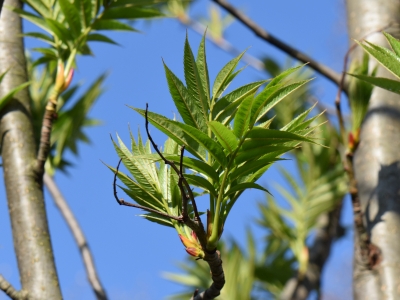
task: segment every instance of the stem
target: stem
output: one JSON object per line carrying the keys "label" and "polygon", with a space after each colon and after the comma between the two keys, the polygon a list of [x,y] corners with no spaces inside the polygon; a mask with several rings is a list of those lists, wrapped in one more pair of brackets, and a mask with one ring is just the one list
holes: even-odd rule
{"label": "stem", "polygon": [[90,284],[98,300],[107,300],[108,298],[104,289],[101,283],[94,263],[94,259],[89,247],[88,243],[80,226],[68,204],[52,177],[45,173],[43,178],[44,182],[50,193],[56,205],[68,226],[75,240],[81,255],[85,268],[88,278]]}

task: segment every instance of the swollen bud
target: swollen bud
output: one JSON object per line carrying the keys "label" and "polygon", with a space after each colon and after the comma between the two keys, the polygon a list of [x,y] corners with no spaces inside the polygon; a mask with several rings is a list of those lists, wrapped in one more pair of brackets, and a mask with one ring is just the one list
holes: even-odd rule
{"label": "swollen bud", "polygon": [[181,234],[179,234],[180,239],[183,244],[185,247],[186,252],[192,256],[199,258],[203,258],[204,257],[204,253],[201,246],[198,241],[197,238],[196,234],[192,230],[191,236],[193,239],[193,241],[185,236]]}

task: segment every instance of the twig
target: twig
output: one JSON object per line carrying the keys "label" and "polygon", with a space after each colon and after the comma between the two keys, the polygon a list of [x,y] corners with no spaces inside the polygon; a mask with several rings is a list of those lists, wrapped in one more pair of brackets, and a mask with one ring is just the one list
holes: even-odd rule
{"label": "twig", "polygon": [[117,195],[116,183],[116,179],[119,171],[119,167],[122,160],[122,157],[119,161],[115,171],[114,176],[113,186],[114,196],[118,204],[120,205],[137,208],[153,213],[157,214],[164,217],[171,219],[173,219],[179,222],[183,222],[182,217],[179,217],[171,215],[158,211],[158,210],[146,207],[132,203],[127,202],[122,199],[119,199]]}
{"label": "twig", "polygon": [[[182,198],[183,202],[182,204],[182,208],[187,207],[187,203],[190,198],[192,204],[195,217],[195,220],[204,233],[204,228],[201,221],[200,216],[198,212],[197,207],[194,196],[190,187],[190,186],[182,174],[181,184],[178,185],[182,194]],[[149,130],[148,111],[148,105],[146,102],[145,120],[145,124],[146,132],[151,143],[153,147],[157,153],[166,164],[171,166],[171,167],[176,173],[179,177],[180,172],[174,162],[167,159],[164,156],[159,150],[157,145],[154,141],[150,134]],[[181,153],[181,168],[183,163],[183,154],[184,148],[182,148]],[[184,221],[189,220],[188,216],[182,213],[182,218],[183,216]],[[186,194],[183,184],[188,192]],[[202,233],[198,233],[202,236]],[[199,238],[200,240],[200,236],[198,234]]]}
{"label": "twig", "polygon": [[[181,149],[180,165],[178,169],[174,162],[167,159],[164,156],[161,152],[151,136],[149,131],[148,110],[148,104],[146,104],[145,118],[146,122],[145,125],[148,138],[153,147],[164,162],[166,164],[170,165],[172,169],[176,172],[179,177],[178,185],[182,195],[182,219],[185,225],[192,229],[196,234],[199,240],[201,246],[204,252],[204,260],[209,264],[213,282],[210,287],[200,294],[196,290],[191,299],[195,300],[206,299],[213,299],[220,295],[220,292],[225,283],[225,278],[219,251],[212,249],[211,251],[207,250],[207,237],[199,215],[197,209],[195,199],[190,187],[183,174],[183,165],[184,145]],[[187,214],[187,210],[186,209],[189,199],[191,200],[193,207],[195,218],[193,221]],[[187,195],[185,192],[185,187],[187,191]]]}
{"label": "twig", "polygon": [[49,154],[50,150],[50,140],[52,128],[53,123],[57,116],[56,109],[56,101],[49,100],[45,110],[41,131],[39,148],[37,156],[36,165],[35,170],[39,177],[43,176],[45,163]]}
{"label": "twig", "polygon": [[0,289],[12,299],[15,300],[28,300],[28,292],[24,290],[17,291],[1,274],[0,277]]}
{"label": "twig", "polygon": [[265,30],[259,26],[253,21],[248,17],[233,6],[224,0],[211,0],[224,9],[232,15],[244,25],[252,31],[257,36],[281,50],[296,59],[304,63],[309,63],[308,66],[327,78],[334,83],[339,86],[341,78],[339,74],[327,66],[318,62],[305,54],[287,44],[275,37]]}
{"label": "twig", "polygon": [[220,257],[220,251],[214,251],[214,253],[205,252],[205,256],[204,259],[209,265],[213,282],[209,288],[203,292],[199,293],[195,291],[194,295],[192,296],[190,300],[205,300],[214,299],[219,296],[222,289],[225,283],[224,272],[222,266],[222,261]]}
{"label": "twig", "polygon": [[371,242],[370,237],[364,225],[363,220],[363,213],[361,207],[360,199],[358,193],[357,182],[355,178],[353,166],[353,152],[346,153],[346,171],[348,175],[350,185],[349,190],[352,202],[354,219],[355,229],[355,233],[357,237],[358,242],[357,244],[360,249],[360,254],[361,262],[366,269],[372,270],[381,260],[381,251],[376,245]]}
{"label": "twig", "polygon": [[51,176],[45,174],[43,178],[44,183],[49,191],[56,205],[68,226],[76,242],[82,257],[85,268],[88,278],[90,284],[98,300],[107,300],[108,298],[104,289],[101,283],[97,272],[95,267],[94,260],[87,241],[81,228],[73,213],[58,187]]}

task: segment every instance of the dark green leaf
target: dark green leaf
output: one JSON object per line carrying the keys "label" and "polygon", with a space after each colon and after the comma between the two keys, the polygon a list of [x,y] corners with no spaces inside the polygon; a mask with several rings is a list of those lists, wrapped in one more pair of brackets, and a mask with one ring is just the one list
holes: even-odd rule
{"label": "dark green leaf", "polygon": [[224,195],[224,196],[228,196],[233,193],[235,193],[239,191],[241,191],[252,188],[264,191],[269,193],[268,190],[258,184],[251,182],[246,182],[244,183],[240,183],[235,185],[227,191]]}
{"label": "dark green leaf", "polygon": [[227,86],[227,82],[234,71],[238,63],[244,54],[246,52],[242,52],[240,55],[233,59],[224,66],[218,74],[214,82],[212,93],[213,100],[219,98]]}
{"label": "dark green leaf", "polygon": [[210,100],[210,89],[209,76],[206,58],[205,43],[206,33],[204,33],[203,37],[198,50],[196,62],[203,89],[204,89],[204,95],[206,95],[208,103]]}
{"label": "dark green leaf", "polygon": [[218,197],[218,195],[213,186],[208,180],[201,176],[199,176],[191,174],[184,174],[185,178],[188,182],[191,185],[196,186],[201,188],[207,192],[212,195],[216,198]]}
{"label": "dark green leaf", "polygon": [[158,10],[154,9],[137,7],[133,6],[126,6],[124,7],[116,7],[110,8],[105,10],[103,16],[102,14],[102,19],[104,20],[127,19],[135,19],[148,18],[161,17],[164,15]]}
{"label": "dark green leaf", "polygon": [[248,96],[240,105],[235,117],[233,129],[234,134],[240,139],[242,138],[244,134],[250,128],[248,127],[253,125],[254,124],[250,124],[251,111],[254,99],[254,97],[252,96]]}
{"label": "dark green leaf", "polygon": [[129,25],[116,20],[104,20],[100,19],[95,21],[93,27],[91,27],[95,30],[113,30],[132,31],[137,31]]}
{"label": "dark green leaf", "polygon": [[93,34],[89,34],[87,38],[87,41],[93,41],[104,42],[117,45],[119,44],[117,43],[111,39],[104,35],[96,33],[91,33]]}
{"label": "dark green leaf", "polygon": [[294,149],[294,147],[282,146],[277,146],[265,145],[261,144],[257,147],[248,149],[247,150],[239,151],[235,159],[236,164],[240,164],[246,161],[252,160],[256,160],[262,156],[269,153],[276,153],[277,156],[287,152],[293,149]]}
{"label": "dark green leaf", "polygon": [[400,94],[400,82],[395,80],[393,80],[386,78],[376,77],[363,75],[351,74],[347,74],[374,85],[384,89],[395,93]]}
{"label": "dark green leaf", "polygon": [[198,129],[204,132],[207,132],[206,120],[203,113],[199,103],[192,98],[189,94],[186,88],[180,80],[172,73],[168,67],[164,64],[167,79],[170,93],[174,101],[175,105],[179,112],[182,118],[185,123]]}
{"label": "dark green leaf", "polygon": [[233,132],[228,128],[222,124],[216,121],[212,121],[208,123],[209,126],[220,143],[229,153],[231,153],[238,147],[238,143],[237,138]]}
{"label": "dark green leaf", "polygon": [[[75,37],[78,37],[81,32],[81,22],[80,13],[76,7],[68,0],[58,0],[58,2],[64,15],[66,20],[68,23],[70,29]],[[77,1],[79,0],[74,0]]]}
{"label": "dark green leaf", "polygon": [[204,91],[201,80],[193,54],[188,41],[188,37],[186,35],[184,50],[184,69],[185,79],[190,96],[196,101],[198,101],[200,107],[204,116],[204,120],[208,120],[209,106],[208,99]]}

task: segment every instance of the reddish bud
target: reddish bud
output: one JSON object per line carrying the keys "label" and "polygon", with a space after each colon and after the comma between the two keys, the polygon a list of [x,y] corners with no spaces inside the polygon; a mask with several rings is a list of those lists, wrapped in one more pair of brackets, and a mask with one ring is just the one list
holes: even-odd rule
{"label": "reddish bud", "polygon": [[65,80],[63,87],[62,91],[63,89],[63,91],[67,89],[69,86],[72,80],[74,73],[74,69],[70,69],[70,70]]}

